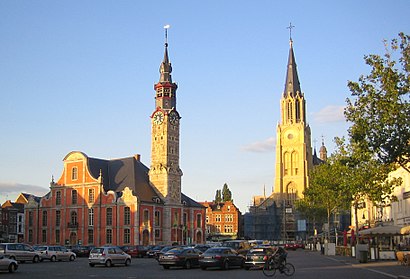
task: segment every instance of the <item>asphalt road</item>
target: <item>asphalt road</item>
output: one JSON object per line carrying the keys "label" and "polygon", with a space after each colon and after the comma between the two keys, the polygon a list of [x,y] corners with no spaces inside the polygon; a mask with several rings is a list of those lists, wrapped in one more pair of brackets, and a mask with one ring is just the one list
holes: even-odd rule
{"label": "asphalt road", "polygon": [[[253,270],[247,271],[243,269],[235,268],[229,270],[209,269],[204,271],[198,268],[188,270],[176,268],[175,269],[165,270],[153,259],[132,259],[132,263],[129,267],[121,266],[116,266],[109,268],[101,266],[91,267],[88,266],[87,258],[79,258],[73,262],[43,262],[35,264],[31,263],[20,264],[18,270],[12,274],[0,272],[0,279],[17,278],[43,279],[46,278],[68,278],[73,279],[88,278],[121,278],[132,279],[136,278],[175,279],[183,278],[190,279],[202,279],[233,278],[238,279],[247,278],[269,278],[264,276],[261,270]],[[295,274],[290,278],[319,279],[329,278],[333,279],[368,278],[380,279],[384,278],[398,278],[398,276],[406,276],[410,279],[410,267],[399,266],[395,261],[384,261],[361,264],[356,260],[351,258],[338,256],[330,257],[321,255],[317,252],[298,250],[300,251],[290,251],[288,257],[288,262],[293,263],[296,269]],[[289,278],[283,275],[276,275],[272,278]]]}

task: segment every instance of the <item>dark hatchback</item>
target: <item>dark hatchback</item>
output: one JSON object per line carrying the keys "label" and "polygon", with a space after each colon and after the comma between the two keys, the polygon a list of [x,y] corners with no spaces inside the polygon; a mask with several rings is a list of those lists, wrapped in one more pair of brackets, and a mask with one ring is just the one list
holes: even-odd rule
{"label": "dark hatchback", "polygon": [[214,247],[216,248],[211,248],[201,255],[199,259],[199,263],[200,267],[204,270],[209,267],[219,267],[223,269],[228,269],[233,266],[243,267],[244,263],[244,257],[242,254],[238,254],[236,251],[231,248],[227,247]]}
{"label": "dark hatchback", "polygon": [[252,268],[263,268],[264,265],[267,259],[273,254],[274,250],[272,247],[256,247],[254,248],[253,248],[247,253],[245,257],[244,267],[247,271],[248,270]]}
{"label": "dark hatchback", "polygon": [[198,250],[193,248],[186,248],[180,247],[178,248],[174,248],[170,250],[162,255],[160,255],[158,260],[159,264],[163,266],[164,269],[168,269],[172,266],[179,267],[183,267],[189,269],[195,266],[199,266],[199,257],[202,253]]}

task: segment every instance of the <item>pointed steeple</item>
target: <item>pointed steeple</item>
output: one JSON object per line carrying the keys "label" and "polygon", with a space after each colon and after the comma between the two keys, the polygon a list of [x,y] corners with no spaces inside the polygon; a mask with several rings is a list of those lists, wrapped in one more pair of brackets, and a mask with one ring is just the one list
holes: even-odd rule
{"label": "pointed steeple", "polygon": [[172,83],[172,79],[171,75],[172,69],[170,61],[169,63],[168,50],[167,31],[169,27],[169,25],[168,25],[164,27],[165,29],[165,47],[164,58],[160,66],[159,73],[160,71],[160,78],[159,82],[167,82]]}
{"label": "pointed steeple", "polygon": [[293,42],[291,38],[290,40],[290,46],[288,62],[287,69],[286,79],[285,84],[285,88],[283,96],[286,97],[289,95],[292,97],[294,97],[298,95],[302,96],[297,70],[293,48]]}

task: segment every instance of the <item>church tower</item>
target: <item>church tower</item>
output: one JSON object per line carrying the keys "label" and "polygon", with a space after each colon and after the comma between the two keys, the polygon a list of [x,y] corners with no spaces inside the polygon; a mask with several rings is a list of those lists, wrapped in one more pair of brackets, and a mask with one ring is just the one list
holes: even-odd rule
{"label": "church tower", "polygon": [[150,181],[157,189],[164,199],[166,204],[171,205],[181,205],[181,182],[182,172],[179,165],[180,116],[176,108],[176,98],[177,84],[172,82],[172,77],[171,75],[172,69],[168,54],[167,29],[165,29],[165,48],[164,57],[159,69],[160,75],[159,82],[154,85],[155,95],[155,108],[151,116],[151,124],[152,128],[151,135],[151,164],[149,174]]}
{"label": "church tower", "polygon": [[276,164],[275,193],[286,194],[282,197],[292,204],[294,200],[298,199],[303,197],[303,192],[308,185],[308,171],[312,166],[311,131],[306,118],[306,101],[300,86],[295,59],[293,48],[293,42],[290,38],[290,46],[285,84],[285,88],[281,100],[281,119],[277,126]]}

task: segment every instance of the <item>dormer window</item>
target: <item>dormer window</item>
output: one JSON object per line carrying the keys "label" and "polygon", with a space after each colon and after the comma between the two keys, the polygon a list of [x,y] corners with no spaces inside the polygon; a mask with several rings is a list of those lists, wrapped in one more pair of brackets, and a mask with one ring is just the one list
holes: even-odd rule
{"label": "dormer window", "polygon": [[72,180],[77,180],[78,178],[78,169],[77,167],[73,167],[72,170]]}

